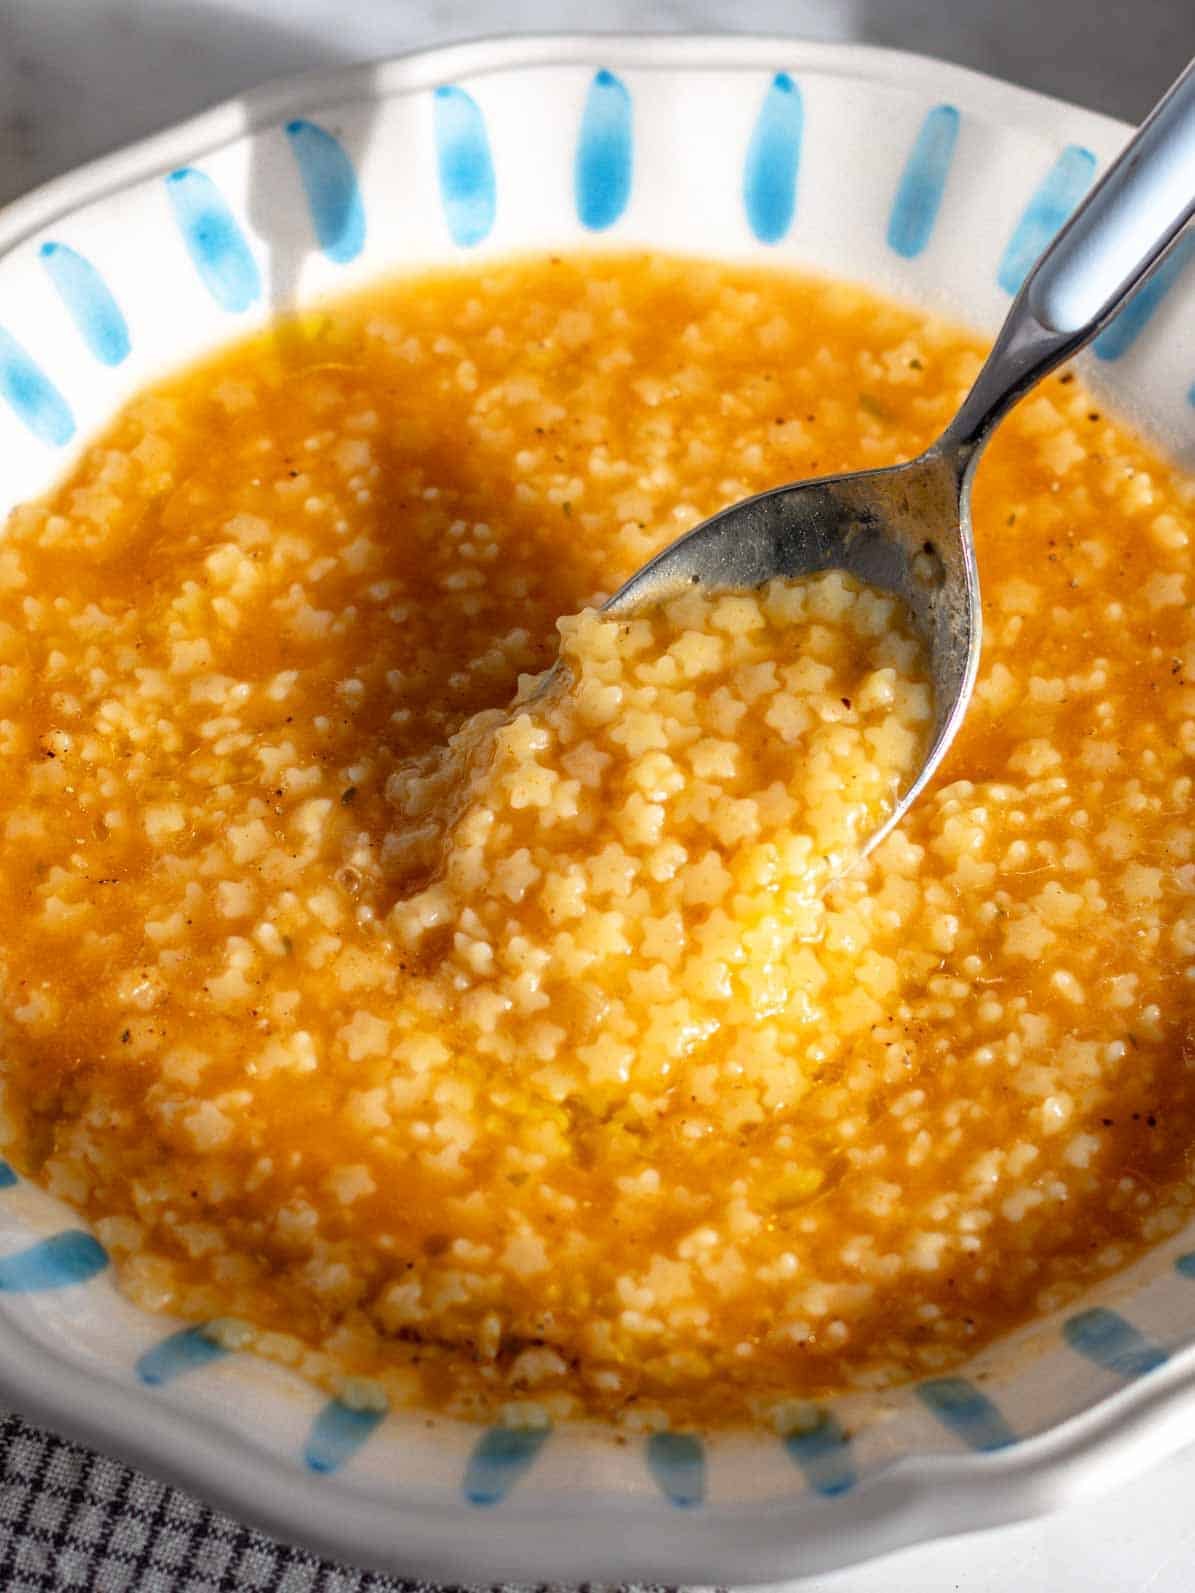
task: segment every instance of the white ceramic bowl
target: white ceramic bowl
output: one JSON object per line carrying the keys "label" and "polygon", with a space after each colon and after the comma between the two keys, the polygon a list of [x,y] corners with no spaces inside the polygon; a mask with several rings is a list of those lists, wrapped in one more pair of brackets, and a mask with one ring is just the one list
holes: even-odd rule
{"label": "white ceramic bowl", "polygon": [[[562,37],[480,42],[266,88],[45,187],[0,215],[0,510],[51,485],[83,442],[135,388],[288,307],[398,269],[520,250],[643,246],[744,260],[779,260],[855,279],[994,330],[1020,274],[1127,132],[1119,123],[929,60],[871,49],[771,39]],[[929,1537],[1019,1518],[1125,1477],[1195,1437],[1195,1288],[1183,1259],[1195,1235],[1163,1247],[1065,1319],[1043,1322],[990,1350],[960,1375],[882,1399],[843,1398],[797,1439],[662,1435],[620,1446],[600,1430],[499,1433],[393,1415],[382,1422],[340,1408],[273,1365],[216,1352],[202,1335],[138,1312],[115,1292],[103,1252],[65,1208],[0,1169],[0,1395],[33,1417],[170,1478],[285,1537],[352,1561],[443,1580],[634,1580],[740,1583],[795,1577]],[[1106,337],[1088,372],[1113,402],[1171,448],[1195,436],[1195,284],[1186,249]]]}

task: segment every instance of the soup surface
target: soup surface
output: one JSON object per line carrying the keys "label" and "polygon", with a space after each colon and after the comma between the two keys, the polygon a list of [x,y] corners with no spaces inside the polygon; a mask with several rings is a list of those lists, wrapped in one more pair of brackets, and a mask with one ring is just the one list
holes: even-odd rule
{"label": "soup surface", "polygon": [[[378,288],[244,344],[133,402],[54,494],[13,514],[0,553],[0,1144],[18,1167],[88,1214],[134,1300],[299,1368],[353,1404],[413,1404],[525,1423],[592,1411],[634,1425],[797,1418],[805,1399],[938,1373],[1030,1314],[1059,1306],[1190,1218],[1195,986],[1195,628],[1189,543],[1195,488],[1096,407],[1069,373],[1053,377],[1005,423],[978,475],[974,518],[985,597],[985,648],[974,707],[933,788],[866,862],[850,867],[918,764],[931,709],[922,658],[894,604],[837,576],[733,598],[697,593],[617,621],[587,613],[657,548],[728,501],[781,481],[910,457],[945,424],[980,363],[974,336],[846,285],[658,258],[530,260]],[[543,687],[519,678],[550,666],[562,642],[568,670]]]}

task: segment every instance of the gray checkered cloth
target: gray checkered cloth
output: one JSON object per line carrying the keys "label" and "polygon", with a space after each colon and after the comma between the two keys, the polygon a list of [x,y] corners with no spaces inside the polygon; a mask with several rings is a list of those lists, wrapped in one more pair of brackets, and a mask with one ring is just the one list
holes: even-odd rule
{"label": "gray checkered cloth", "polygon": [[4,1593],[58,1593],[76,1589],[94,1593],[322,1593],[414,1593],[415,1586],[372,1573],[335,1566],[262,1535],[203,1505],[186,1494],[98,1454],[29,1426],[16,1415],[0,1417],[0,1586]]}
{"label": "gray checkered cloth", "polygon": [[188,1495],[100,1455],[29,1426],[16,1415],[0,1416],[0,1593],[232,1593],[432,1593],[421,1585],[334,1564],[268,1537],[206,1507]]}

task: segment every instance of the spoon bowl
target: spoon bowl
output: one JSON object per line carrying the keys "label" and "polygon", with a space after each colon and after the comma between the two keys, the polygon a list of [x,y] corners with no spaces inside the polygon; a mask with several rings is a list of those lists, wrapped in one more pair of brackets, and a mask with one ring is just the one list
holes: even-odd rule
{"label": "spoon bowl", "polygon": [[716,590],[753,589],[776,577],[795,578],[830,570],[843,570],[863,583],[897,595],[906,605],[928,654],[935,711],[924,764],[891,816],[869,839],[868,850],[879,842],[933,776],[965,713],[978,665],[981,629],[980,599],[969,520],[969,496],[955,460],[938,446],[913,460],[893,467],[826,477],[773,489],[736,503],[679,538],[638,571],[605,606],[612,611],[663,601],[694,584]]}

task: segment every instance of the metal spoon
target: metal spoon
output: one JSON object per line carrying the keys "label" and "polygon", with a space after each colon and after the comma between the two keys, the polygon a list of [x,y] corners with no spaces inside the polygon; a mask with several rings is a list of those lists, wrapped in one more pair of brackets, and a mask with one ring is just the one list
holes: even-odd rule
{"label": "metal spoon", "polygon": [[605,606],[614,611],[665,599],[691,583],[720,590],[756,588],[771,579],[838,569],[905,599],[928,652],[935,704],[932,736],[924,765],[887,822],[871,839],[871,847],[898,821],[929,782],[963,720],[975,679],[981,643],[981,604],[970,518],[970,487],[983,446],[1010,407],[1045,375],[1096,336],[1171,245],[1195,211],[1195,61],[1191,62],[1040,258],[1020,289],[986,362],[957,415],[937,442],[913,461],[882,469],[821,478],[773,489],[730,506],[674,542],[632,576]]}

